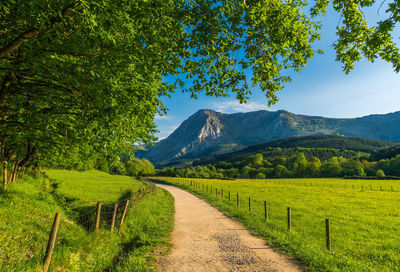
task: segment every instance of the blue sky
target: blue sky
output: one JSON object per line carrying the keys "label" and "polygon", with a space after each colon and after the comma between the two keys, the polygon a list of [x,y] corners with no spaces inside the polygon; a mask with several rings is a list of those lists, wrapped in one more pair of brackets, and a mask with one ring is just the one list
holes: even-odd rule
{"label": "blue sky", "polygon": [[[157,116],[155,121],[160,132],[156,135],[161,139],[166,137],[191,115],[200,109],[211,109],[227,113],[266,110],[274,111],[282,109],[298,114],[331,117],[343,117],[347,118],[358,117],[373,114],[382,114],[396,111],[400,111],[400,75],[394,72],[391,64],[378,60],[373,63],[362,61],[356,64],[355,68],[347,76],[342,70],[341,63],[335,62],[335,53],[331,45],[335,39],[335,31],[339,18],[334,12],[329,11],[327,16],[323,18],[322,39],[315,45],[319,48],[323,48],[327,52],[323,55],[316,55],[301,73],[291,73],[293,81],[281,91],[277,93],[279,100],[275,105],[268,107],[267,100],[262,92],[257,89],[253,89],[252,94],[247,104],[239,104],[234,97],[228,98],[218,98],[201,95],[197,100],[191,99],[189,94],[179,93],[172,94],[171,98],[162,98],[164,105],[169,109],[166,116]],[[363,9],[370,23],[377,20],[377,7],[373,7],[368,10]],[[399,39],[398,34],[394,39]],[[398,28],[395,33],[399,33]]]}

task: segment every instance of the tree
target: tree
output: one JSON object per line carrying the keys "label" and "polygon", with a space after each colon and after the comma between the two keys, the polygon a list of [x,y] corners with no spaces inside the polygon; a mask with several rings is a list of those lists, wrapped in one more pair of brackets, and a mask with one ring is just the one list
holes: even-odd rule
{"label": "tree", "polygon": [[245,161],[245,165],[256,168],[262,166],[263,164],[264,163],[262,154],[254,154],[256,155],[251,155],[247,157]]}
{"label": "tree", "polygon": [[[156,25],[138,34],[133,27],[134,19],[126,21],[124,16],[136,16],[134,5],[130,6],[122,2],[113,4],[111,0],[98,5],[89,1],[6,1],[0,5],[0,150],[0,159],[14,169],[22,168],[40,158],[46,160],[57,150],[59,154],[74,153],[78,146],[79,152],[90,149],[117,160],[122,152],[132,152],[133,144],[141,141],[149,143],[153,139],[151,135],[154,131],[153,117],[161,107],[157,95],[163,93],[167,87],[161,81],[161,70],[154,67],[156,59],[166,55],[163,53],[150,52],[134,41],[139,39],[138,35],[146,35],[157,27],[163,32],[160,20]],[[147,54],[155,53],[151,62],[145,62]],[[162,51],[174,42],[164,42],[166,47],[157,49]],[[169,12],[164,6],[160,11]],[[163,23],[168,17],[161,16]],[[155,39],[165,39],[159,35]]]}
{"label": "tree", "polygon": [[296,177],[306,177],[306,172],[308,164],[308,162],[303,152],[299,152],[296,156],[296,158],[293,169],[293,175]]}
{"label": "tree", "polygon": [[311,161],[308,165],[308,167],[307,171],[309,176],[312,177],[318,177],[320,172],[321,163],[318,157],[312,157]]}
{"label": "tree", "polygon": [[290,172],[289,171],[285,166],[281,165],[278,164],[275,168],[274,172],[274,176],[278,178],[283,178],[288,177],[290,176]]}
{"label": "tree", "polygon": [[385,174],[383,170],[379,169],[376,171],[376,176],[380,178],[385,177]]}
{"label": "tree", "polygon": [[[330,1],[320,0],[311,8],[311,17],[302,12],[308,7],[306,1],[254,0],[241,1],[231,0],[153,0],[147,1],[105,0],[101,1],[77,0],[3,0],[0,5],[0,158],[4,166],[6,182],[7,170],[14,172],[47,159],[57,149],[61,155],[89,151],[99,153],[116,163],[123,152],[131,153],[135,143],[152,143],[155,127],[153,121],[155,114],[165,112],[159,97],[180,89],[195,97],[202,91],[208,95],[223,96],[231,92],[242,102],[246,102],[252,87],[259,86],[265,93],[270,105],[277,101],[276,93],[289,81],[288,71],[301,71],[318,50],[311,46],[319,37],[320,24],[316,16],[324,13]],[[332,5],[343,17],[337,32],[339,38],[334,45],[337,52],[337,60],[343,62],[346,73],[362,55],[372,62],[377,56],[392,63],[396,71],[400,70],[399,51],[391,35],[400,19],[397,1],[390,2],[386,11],[388,18],[378,23],[376,27],[368,28],[360,8],[373,5],[375,1],[346,1],[335,0]],[[171,83],[168,76],[177,80]]]}
{"label": "tree", "polygon": [[320,171],[321,175],[325,177],[337,177],[341,175],[342,169],[340,165],[339,161],[337,157],[333,157],[328,160],[324,162],[321,166]]}
{"label": "tree", "polygon": [[266,177],[267,176],[263,173],[259,172],[258,174],[257,172],[256,179],[265,179]]}
{"label": "tree", "polygon": [[354,160],[347,160],[343,162],[340,165],[342,169],[342,172],[344,176],[365,176],[365,173],[363,165],[360,161]]}

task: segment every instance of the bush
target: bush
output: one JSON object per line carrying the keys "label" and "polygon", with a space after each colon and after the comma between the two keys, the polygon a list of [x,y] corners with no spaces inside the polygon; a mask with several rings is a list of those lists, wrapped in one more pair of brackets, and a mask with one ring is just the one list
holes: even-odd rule
{"label": "bush", "polygon": [[262,173],[258,173],[256,177],[258,179],[265,179],[266,177],[266,175]]}
{"label": "bush", "polygon": [[385,175],[385,174],[383,170],[379,169],[378,171],[377,169],[376,176],[381,178],[386,176]]}

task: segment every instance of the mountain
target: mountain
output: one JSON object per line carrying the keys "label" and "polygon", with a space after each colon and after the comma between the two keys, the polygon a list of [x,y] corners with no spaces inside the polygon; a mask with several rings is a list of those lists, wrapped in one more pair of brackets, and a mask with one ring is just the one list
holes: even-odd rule
{"label": "mountain", "polygon": [[136,156],[147,158],[158,166],[174,164],[187,160],[216,155],[239,150],[252,145],[295,136],[320,135],[326,135],[339,134],[348,137],[359,137],[371,139],[400,142],[400,112],[377,115],[373,115],[357,118],[329,118],[294,114],[284,110],[274,111],[259,111],[243,113],[225,114],[207,109],[198,111],[186,120],[168,137],[147,150],[138,152]]}

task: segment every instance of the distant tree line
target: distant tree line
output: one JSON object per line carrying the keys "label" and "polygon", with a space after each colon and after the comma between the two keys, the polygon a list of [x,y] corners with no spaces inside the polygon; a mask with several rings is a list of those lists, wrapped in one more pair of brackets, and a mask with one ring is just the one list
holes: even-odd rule
{"label": "distant tree line", "polygon": [[308,160],[303,151],[288,157],[284,157],[271,161],[266,160],[262,154],[255,154],[234,162],[223,161],[219,162],[214,165],[210,164],[204,166],[198,165],[185,168],[177,168],[171,167],[158,170],[157,174],[163,176],[189,177],[206,178],[256,178],[260,179],[267,178],[305,178],[328,177],[350,177],[355,176],[359,177],[372,176],[384,177],[385,175],[396,176],[400,176],[400,155],[389,159],[385,159],[371,162],[357,156],[350,158],[346,158],[342,156],[334,156],[322,161],[317,157],[311,156]]}
{"label": "distant tree line", "polygon": [[[351,150],[334,148],[309,148],[301,147],[289,148],[273,147],[269,147],[258,151],[248,154],[233,153],[231,157],[224,155],[219,156],[212,158],[205,158],[199,159],[193,162],[193,166],[202,165],[206,165],[211,164],[216,165],[223,161],[236,162],[245,160],[249,156],[253,154],[260,154],[267,160],[273,164],[277,164],[282,157],[287,158],[295,155],[300,152],[304,153],[307,160],[311,160],[313,156],[316,157],[323,161],[330,159],[332,157],[343,157],[348,159],[353,158],[359,160],[367,160],[371,154],[363,152]],[[225,158],[221,160],[220,158]]]}
{"label": "distant tree line", "polygon": [[63,156],[54,155],[52,160],[47,160],[43,166],[54,169],[65,169],[83,171],[93,169],[97,169],[108,173],[115,174],[133,176],[146,176],[155,174],[155,169],[152,163],[146,159],[140,159],[133,156],[123,155],[116,158],[112,157],[111,158],[104,156],[95,156],[96,153],[87,153],[86,155],[91,157],[83,159],[80,155],[84,156],[85,154],[81,152],[77,152],[67,157]]}
{"label": "distant tree line", "polygon": [[134,176],[136,177],[141,176],[145,176],[154,175],[155,173],[155,168],[151,162],[146,159],[141,159],[134,157],[129,157],[123,156],[119,162],[113,167],[111,169],[111,173],[114,173],[122,175]]}
{"label": "distant tree line", "polygon": [[243,157],[258,153],[262,154],[266,160],[278,159],[282,157],[289,157],[300,152],[304,152],[308,160],[312,156],[318,157],[321,160],[326,160],[334,156],[342,156],[348,158],[352,158],[358,154],[367,160],[371,153],[381,157],[375,160],[386,158],[382,152],[389,153],[388,151],[399,154],[400,145],[392,142],[360,138],[346,137],[339,135],[314,135],[310,136],[299,136],[281,139],[265,143],[258,144],[236,151],[222,154],[207,158],[202,158],[196,161],[194,165],[200,165],[215,164],[220,161],[235,161]]}

